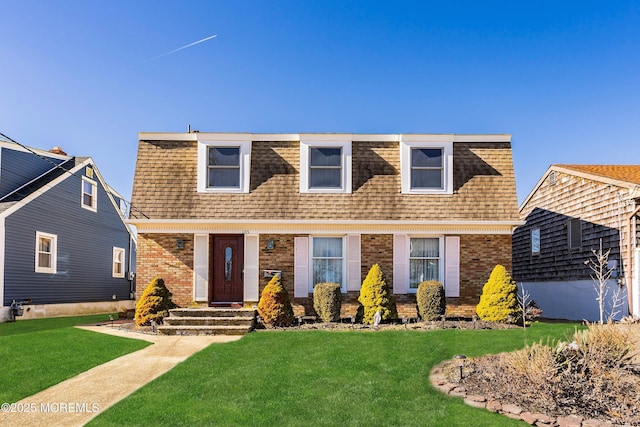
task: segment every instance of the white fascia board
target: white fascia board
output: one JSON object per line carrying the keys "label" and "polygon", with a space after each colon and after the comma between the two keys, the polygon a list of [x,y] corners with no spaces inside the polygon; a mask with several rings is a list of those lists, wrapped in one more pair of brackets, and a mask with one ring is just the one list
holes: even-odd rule
{"label": "white fascia board", "polygon": [[216,141],[220,140],[233,141],[298,141],[302,140],[313,141],[329,141],[333,140],[340,141],[348,140],[355,142],[359,141],[380,142],[389,141],[393,142],[404,141],[419,141],[423,142],[434,141],[469,142],[511,142],[511,134],[364,134],[342,133],[282,133],[278,134],[260,133],[246,133],[184,132],[180,133],[154,132],[138,132],[138,140],[149,141]]}
{"label": "white fascia board", "polygon": [[200,220],[156,219],[132,219],[128,223],[136,226],[138,233],[174,233],[178,232],[191,233],[223,233],[246,234],[277,233],[281,234],[346,233],[386,234],[401,233],[463,234],[511,234],[514,228],[525,223],[521,221],[374,221],[366,220],[356,221],[348,220],[342,221],[316,220],[218,220],[204,219]]}

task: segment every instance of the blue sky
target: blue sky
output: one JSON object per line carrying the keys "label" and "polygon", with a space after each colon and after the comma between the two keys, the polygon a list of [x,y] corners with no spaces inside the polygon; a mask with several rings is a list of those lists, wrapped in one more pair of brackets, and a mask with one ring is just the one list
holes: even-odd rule
{"label": "blue sky", "polygon": [[[185,132],[188,124],[203,132],[297,133],[302,132],[388,133],[511,133],[519,201],[523,200],[551,163],[640,164],[640,1],[544,1],[242,1],[0,0],[0,131],[23,144],[46,149],[59,145],[71,155],[92,156],[106,180],[128,199],[131,193],[139,132]],[[214,34],[218,37],[165,56],[161,55]]]}

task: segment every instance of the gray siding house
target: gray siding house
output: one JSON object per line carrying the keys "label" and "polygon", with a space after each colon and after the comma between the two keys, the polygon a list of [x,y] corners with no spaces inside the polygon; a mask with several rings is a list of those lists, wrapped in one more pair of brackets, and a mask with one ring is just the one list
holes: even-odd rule
{"label": "gray siding house", "polygon": [[31,318],[117,311],[133,307],[134,288],[132,271],[135,264],[135,240],[120,207],[121,199],[104,181],[91,158],[68,156],[58,149],[50,152],[22,147],[12,143],[0,142],[0,321],[7,320],[12,302],[30,300],[30,304],[24,306],[24,318]]}
{"label": "gray siding house", "polygon": [[630,314],[640,317],[640,165],[552,165],[546,172],[520,207],[520,217],[526,223],[515,230],[513,236],[513,276],[531,295],[543,311],[543,317],[579,320],[599,320],[598,295],[594,286],[593,273],[588,264],[594,257],[593,250],[599,250],[601,242],[603,251],[609,251],[608,264],[611,274],[604,303],[605,319],[614,314],[615,319]]}

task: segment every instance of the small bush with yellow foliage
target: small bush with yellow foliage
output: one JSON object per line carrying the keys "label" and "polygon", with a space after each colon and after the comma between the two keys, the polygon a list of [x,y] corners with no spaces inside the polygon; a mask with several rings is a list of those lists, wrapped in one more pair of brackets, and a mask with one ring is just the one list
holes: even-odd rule
{"label": "small bush with yellow foliage", "polygon": [[362,322],[366,324],[374,324],[374,314],[380,310],[381,320],[398,319],[396,304],[379,264],[375,263],[371,268],[363,282],[358,300],[362,307],[363,314],[362,318]]}
{"label": "small bush with yellow foliage", "polygon": [[481,320],[508,323],[518,323],[521,318],[521,311],[517,297],[518,291],[516,282],[511,277],[504,266],[500,265],[496,265],[492,272],[488,281],[484,284],[483,291],[476,309],[477,313]]}
{"label": "small bush with yellow foliage", "polygon": [[171,298],[172,294],[166,287],[163,279],[159,277],[155,277],[144,290],[142,295],[136,304],[135,317],[135,323],[139,326],[149,325],[152,319],[157,323],[161,323],[163,318],[169,315],[169,310],[177,307]]}
{"label": "small bush with yellow foliage", "polygon": [[336,322],[340,320],[341,304],[341,288],[339,284],[328,282],[315,284],[314,288],[313,299],[314,309],[319,318],[324,322]]}
{"label": "small bush with yellow foliage", "polygon": [[284,327],[292,325],[294,318],[293,310],[290,302],[288,293],[281,283],[280,276],[274,275],[262,292],[260,300],[258,304],[258,313],[261,317],[264,325],[269,328],[276,327]]}
{"label": "small bush with yellow foliage", "polygon": [[446,308],[446,303],[444,287],[441,282],[434,280],[429,280],[420,283],[418,287],[416,296],[418,311],[420,318],[424,321],[432,321],[441,319],[441,316],[445,314]]}

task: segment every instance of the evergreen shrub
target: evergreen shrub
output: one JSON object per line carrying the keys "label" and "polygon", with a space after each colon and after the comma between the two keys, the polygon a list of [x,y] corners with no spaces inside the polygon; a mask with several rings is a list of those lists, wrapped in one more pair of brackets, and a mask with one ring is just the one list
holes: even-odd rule
{"label": "evergreen shrub", "polygon": [[427,321],[439,320],[446,310],[446,303],[444,287],[441,282],[433,280],[429,280],[420,283],[418,287],[416,296],[419,316],[422,320]]}
{"label": "evergreen shrub", "polygon": [[379,264],[375,263],[371,268],[363,282],[358,300],[363,308],[362,322],[366,324],[374,324],[374,316],[377,311],[380,311],[382,320],[397,319],[397,311],[396,304]]}
{"label": "evergreen shrub", "polygon": [[151,281],[136,304],[135,317],[135,322],[137,326],[149,325],[152,319],[158,324],[162,323],[162,319],[169,315],[169,310],[178,307],[171,299],[172,294],[165,285],[164,279],[155,276]]}
{"label": "evergreen shrub", "polygon": [[336,283],[327,282],[315,284],[313,296],[314,309],[319,318],[324,322],[336,322],[340,320],[341,304],[341,286]]}
{"label": "evergreen shrub", "polygon": [[261,317],[264,325],[269,328],[276,327],[284,327],[293,325],[294,315],[293,310],[290,302],[288,293],[281,283],[280,276],[274,275],[262,292],[260,300],[258,304],[258,313]]}
{"label": "evergreen shrub", "polygon": [[479,303],[476,308],[476,311],[481,320],[508,323],[518,323],[521,318],[521,310],[517,298],[518,291],[516,282],[512,279],[504,266],[500,265],[496,265],[491,274],[489,280],[485,283]]}

